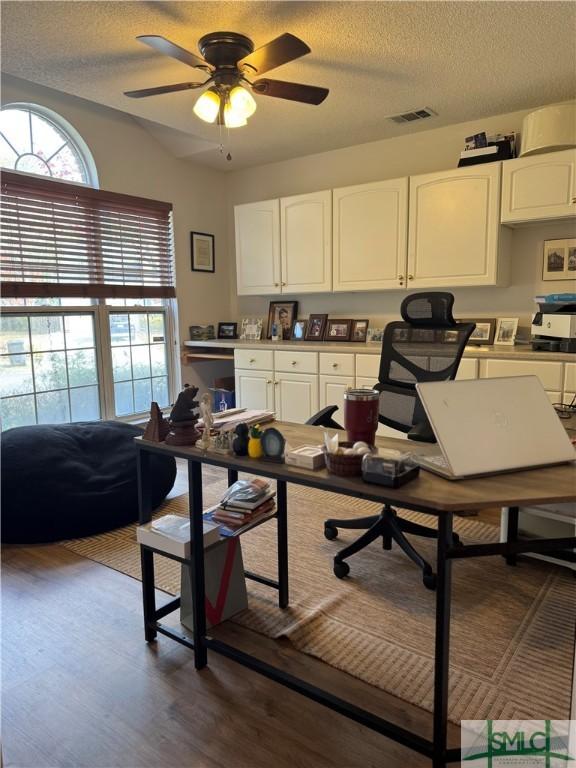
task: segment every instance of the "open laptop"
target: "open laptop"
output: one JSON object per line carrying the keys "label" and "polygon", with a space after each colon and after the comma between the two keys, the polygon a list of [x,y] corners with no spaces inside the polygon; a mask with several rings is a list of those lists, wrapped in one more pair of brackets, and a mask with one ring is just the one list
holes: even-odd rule
{"label": "open laptop", "polygon": [[417,390],[441,451],[441,455],[414,456],[420,466],[450,479],[456,479],[508,472],[568,462],[576,460],[576,451],[537,376],[512,377],[440,382],[416,383]]}

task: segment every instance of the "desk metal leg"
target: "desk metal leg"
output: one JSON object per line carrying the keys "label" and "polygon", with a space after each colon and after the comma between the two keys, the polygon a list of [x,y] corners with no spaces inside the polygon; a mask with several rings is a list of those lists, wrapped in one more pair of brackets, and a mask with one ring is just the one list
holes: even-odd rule
{"label": "desk metal leg", "polygon": [[203,534],[203,513],[202,470],[201,462],[189,459],[188,465],[189,499],[189,509],[192,551],[192,564],[191,573],[193,608],[193,636],[195,660],[195,666],[198,670],[204,668],[207,662],[205,601],[205,580]]}
{"label": "desk metal leg", "polygon": [[[145,638],[147,642],[155,641],[157,634],[154,627],[156,607],[155,598],[155,586],[153,553],[140,547],[141,557],[141,565],[143,608]],[[138,449],[137,454],[138,495],[139,511],[139,524],[150,522],[152,515],[151,484],[150,461],[151,455],[149,451]]]}
{"label": "desk metal leg", "polygon": [[289,605],[288,563],[288,543],[287,520],[287,489],[285,481],[277,480],[277,538],[278,560],[279,605],[282,610]]}
{"label": "desk metal leg", "polygon": [[230,486],[234,484],[238,479],[238,471],[233,469],[228,469],[228,486]]}
{"label": "desk metal leg", "polygon": [[435,638],[434,710],[433,715],[433,768],[443,768],[446,764],[448,709],[449,671],[450,610],[451,606],[451,573],[452,561],[446,557],[446,552],[452,545],[452,539],[453,517],[452,513],[444,513],[439,516],[437,551],[436,623]]}
{"label": "desk metal leg", "polygon": [[[519,507],[509,507],[508,512],[506,542],[516,542],[518,539],[519,517]],[[505,557],[506,563],[511,566],[515,566],[517,563],[517,556],[514,554],[510,554]]]}

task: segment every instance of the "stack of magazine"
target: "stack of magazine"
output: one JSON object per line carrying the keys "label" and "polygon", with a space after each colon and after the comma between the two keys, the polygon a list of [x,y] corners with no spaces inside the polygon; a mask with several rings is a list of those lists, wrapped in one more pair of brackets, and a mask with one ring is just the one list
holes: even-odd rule
{"label": "stack of magazine", "polygon": [[225,536],[235,536],[249,529],[258,523],[275,515],[275,492],[271,487],[269,482],[260,478],[254,478],[247,480],[240,480],[230,486],[219,504],[204,513],[204,520],[220,524],[220,535]]}

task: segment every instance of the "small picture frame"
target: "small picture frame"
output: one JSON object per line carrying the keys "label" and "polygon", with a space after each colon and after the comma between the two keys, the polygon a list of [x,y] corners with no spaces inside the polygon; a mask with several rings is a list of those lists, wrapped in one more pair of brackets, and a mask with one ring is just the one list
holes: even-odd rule
{"label": "small picture frame", "polygon": [[191,232],[191,267],[192,271],[215,273],[215,240],[214,235],[206,233],[196,232]]}
{"label": "small picture frame", "polygon": [[576,281],[576,238],[562,239],[548,240],[544,241],[543,258],[543,268],[542,279],[545,281],[568,280]]}
{"label": "small picture frame", "polygon": [[353,320],[349,319],[328,319],[324,339],[326,341],[336,341],[341,342],[350,340],[351,329]]}
{"label": "small picture frame", "polygon": [[237,339],[237,322],[219,322],[218,325],[217,339]]}
{"label": "small picture frame", "polygon": [[305,340],[308,320],[296,320],[293,326],[291,338],[292,340],[301,341]]}
{"label": "small picture frame", "polygon": [[326,314],[310,314],[307,324],[305,339],[307,341],[323,341],[328,315]]}
{"label": "small picture frame", "polygon": [[383,340],[384,332],[384,328],[368,328],[367,335],[367,342],[381,343]]}
{"label": "small picture frame", "polygon": [[369,324],[369,320],[353,320],[351,328],[350,341],[357,342],[365,343],[367,339],[368,328]]}
{"label": "small picture frame", "polygon": [[243,340],[256,341],[261,340],[263,327],[263,322],[261,318],[243,318],[241,321],[241,328],[240,339]]}
{"label": "small picture frame", "polygon": [[278,331],[278,335],[284,340],[291,339],[292,329],[297,316],[298,301],[272,301],[269,306],[269,310],[267,332],[267,339],[272,339],[272,328],[275,324]]}
{"label": "small picture frame", "polygon": [[459,322],[466,323],[475,323],[476,327],[466,343],[469,345],[492,345],[494,341],[496,322],[494,318],[489,319],[485,318],[481,318],[477,319],[464,319]]}
{"label": "small picture frame", "polygon": [[515,340],[518,327],[518,318],[498,318],[496,324],[496,328],[494,342],[495,345],[506,345],[510,346],[514,345]]}

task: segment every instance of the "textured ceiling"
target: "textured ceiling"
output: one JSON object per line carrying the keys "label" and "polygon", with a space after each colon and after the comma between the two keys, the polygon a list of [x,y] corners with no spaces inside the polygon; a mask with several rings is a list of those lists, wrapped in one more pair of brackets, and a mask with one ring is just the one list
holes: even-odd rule
{"label": "textured ceiling", "polygon": [[[225,170],[269,162],[573,98],[576,75],[576,2],[325,2],[104,2],[52,2],[2,2],[2,69],[7,73],[130,113],[178,156],[187,156]],[[197,39],[205,33],[225,29],[247,34],[258,47],[287,30],[301,38],[313,49],[309,55],[265,75],[330,88],[330,95],[320,107],[256,96],[259,108],[246,127],[229,132],[233,161],[227,164],[217,149],[219,128],[199,122],[191,111],[198,91],[164,95],[136,101],[124,97],[122,91],[203,78],[200,72],[154,52],[134,39],[139,34],[160,34],[196,52]],[[440,115],[419,125],[397,126],[385,120],[386,116],[426,105]]]}

